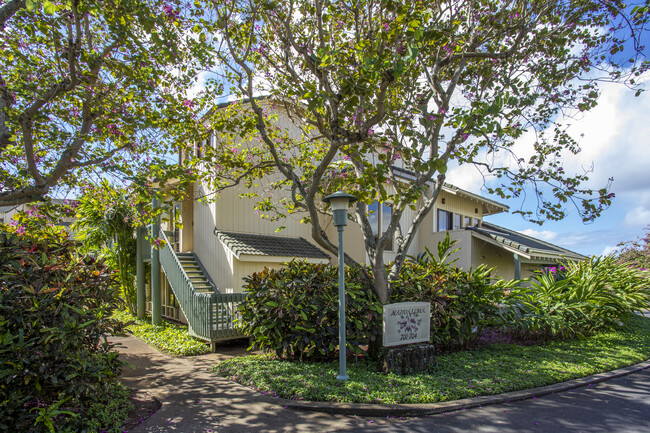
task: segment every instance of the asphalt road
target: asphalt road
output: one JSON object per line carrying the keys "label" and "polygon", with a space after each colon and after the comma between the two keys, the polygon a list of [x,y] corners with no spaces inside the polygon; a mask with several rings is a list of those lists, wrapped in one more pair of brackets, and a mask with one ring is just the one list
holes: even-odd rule
{"label": "asphalt road", "polygon": [[399,421],[388,424],[370,421],[366,427],[338,431],[353,432],[407,432],[411,433],[440,432],[520,433],[524,432],[547,433],[577,432],[592,433],[650,433],[650,368],[640,372],[585,387],[528,400],[489,406],[430,416]]}

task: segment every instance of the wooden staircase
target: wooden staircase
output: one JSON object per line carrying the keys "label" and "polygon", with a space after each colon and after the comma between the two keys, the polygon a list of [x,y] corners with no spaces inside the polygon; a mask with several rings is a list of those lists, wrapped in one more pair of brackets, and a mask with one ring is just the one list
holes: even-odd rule
{"label": "wooden staircase", "polygon": [[176,252],[172,249],[164,232],[159,231],[162,241],[159,255],[161,268],[167,277],[170,286],[189,325],[188,329],[190,334],[209,342],[214,349],[217,341],[245,337],[234,325],[234,321],[237,315],[237,307],[245,298],[245,294],[241,293],[224,294],[219,292],[195,254],[191,252]]}
{"label": "wooden staircase", "polygon": [[195,291],[199,293],[218,293],[218,292],[209,277],[196,257],[193,252],[183,252],[179,253],[175,253],[183,269],[189,278]]}
{"label": "wooden staircase", "polygon": [[212,329],[214,336],[211,340],[217,340],[243,337],[231,328],[234,316],[236,316],[236,304],[232,302],[218,302],[224,298],[239,297],[243,299],[243,295],[223,295],[219,292],[202,265],[193,252],[175,252],[175,255],[183,270],[189,279],[191,286],[196,293],[202,293],[212,295],[217,295],[211,307],[212,324]]}

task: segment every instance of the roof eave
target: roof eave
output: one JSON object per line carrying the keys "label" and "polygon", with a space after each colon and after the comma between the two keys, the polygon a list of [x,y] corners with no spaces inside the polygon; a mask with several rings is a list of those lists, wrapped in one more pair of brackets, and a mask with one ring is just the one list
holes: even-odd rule
{"label": "roof eave", "polygon": [[318,264],[326,264],[330,262],[330,260],[325,258],[306,257],[290,256],[273,256],[258,254],[241,254],[235,257],[240,261],[245,262],[259,262],[282,263],[286,263],[296,259],[305,261],[309,263]]}

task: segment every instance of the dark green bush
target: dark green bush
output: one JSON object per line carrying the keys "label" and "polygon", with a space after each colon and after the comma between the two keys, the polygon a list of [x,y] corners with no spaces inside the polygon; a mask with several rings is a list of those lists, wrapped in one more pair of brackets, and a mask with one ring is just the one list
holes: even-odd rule
{"label": "dark green bush", "polygon": [[[276,270],[265,269],[244,279],[247,297],[238,309],[241,315],[239,322],[243,331],[253,339],[253,345],[266,351],[275,351],[278,356],[289,358],[328,359],[336,355],[338,343],[338,268],[334,266],[314,264],[293,260],[284,269]],[[346,333],[348,353],[360,353],[359,344],[369,338],[377,338],[371,325],[380,322],[382,309],[361,268],[346,268]]]}
{"label": "dark green bush", "polygon": [[439,349],[445,350],[462,348],[474,344],[486,319],[495,313],[497,299],[503,292],[500,285],[491,285],[491,270],[482,265],[475,270],[463,271],[452,264],[446,263],[447,253],[454,244],[450,242],[441,244],[438,257],[434,256],[428,249],[416,259],[407,261],[402,268],[399,279],[392,282],[393,288],[391,302],[431,302],[431,342]]}
{"label": "dark green bush", "polygon": [[647,272],[617,261],[613,256],[603,257],[592,257],[582,262],[570,262],[565,264],[562,272],[542,272],[532,279],[530,286],[515,287],[503,298],[501,312],[502,325],[513,332],[518,338],[539,339],[585,337],[601,330],[617,328],[634,316],[635,312],[650,309],[650,295]]}
{"label": "dark green bush", "polygon": [[[65,236],[50,227],[31,227],[29,231],[20,226],[0,226],[0,431],[51,431],[56,424],[58,431],[79,430],[86,420],[97,425],[97,420],[85,419],[88,412],[99,403],[116,400],[109,392],[115,389],[122,365],[112,344],[106,341],[106,335],[112,334],[119,325],[110,318],[117,301],[117,283],[104,265],[91,259],[78,256]],[[119,399],[123,406],[129,399]]]}

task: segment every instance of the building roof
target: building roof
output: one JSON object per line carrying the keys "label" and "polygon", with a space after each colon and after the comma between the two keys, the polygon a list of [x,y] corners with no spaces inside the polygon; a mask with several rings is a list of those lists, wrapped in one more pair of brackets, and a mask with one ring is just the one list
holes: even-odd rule
{"label": "building roof", "polygon": [[466,229],[493,240],[495,244],[504,246],[511,250],[519,251],[522,253],[531,257],[544,257],[557,259],[570,258],[582,260],[587,258],[580,254],[520,233],[512,230],[489,223],[484,222],[478,227],[466,227]]}
{"label": "building roof", "polygon": [[329,261],[330,257],[325,253],[302,237],[288,237],[247,233],[243,233],[219,231],[215,229],[215,234],[221,243],[233,252],[233,254],[239,258],[244,255],[251,256],[279,257],[286,258],[306,258],[326,260]]}
{"label": "building roof", "polygon": [[[483,215],[489,215],[502,212],[507,212],[510,208],[506,205],[460,188],[451,184],[443,183],[443,187],[442,190],[448,193],[465,197],[480,203],[483,205]],[[392,165],[392,169],[396,176],[408,181],[413,181],[415,178],[415,174],[411,171],[403,168],[396,165]],[[435,185],[436,181],[431,179],[430,185]]]}

